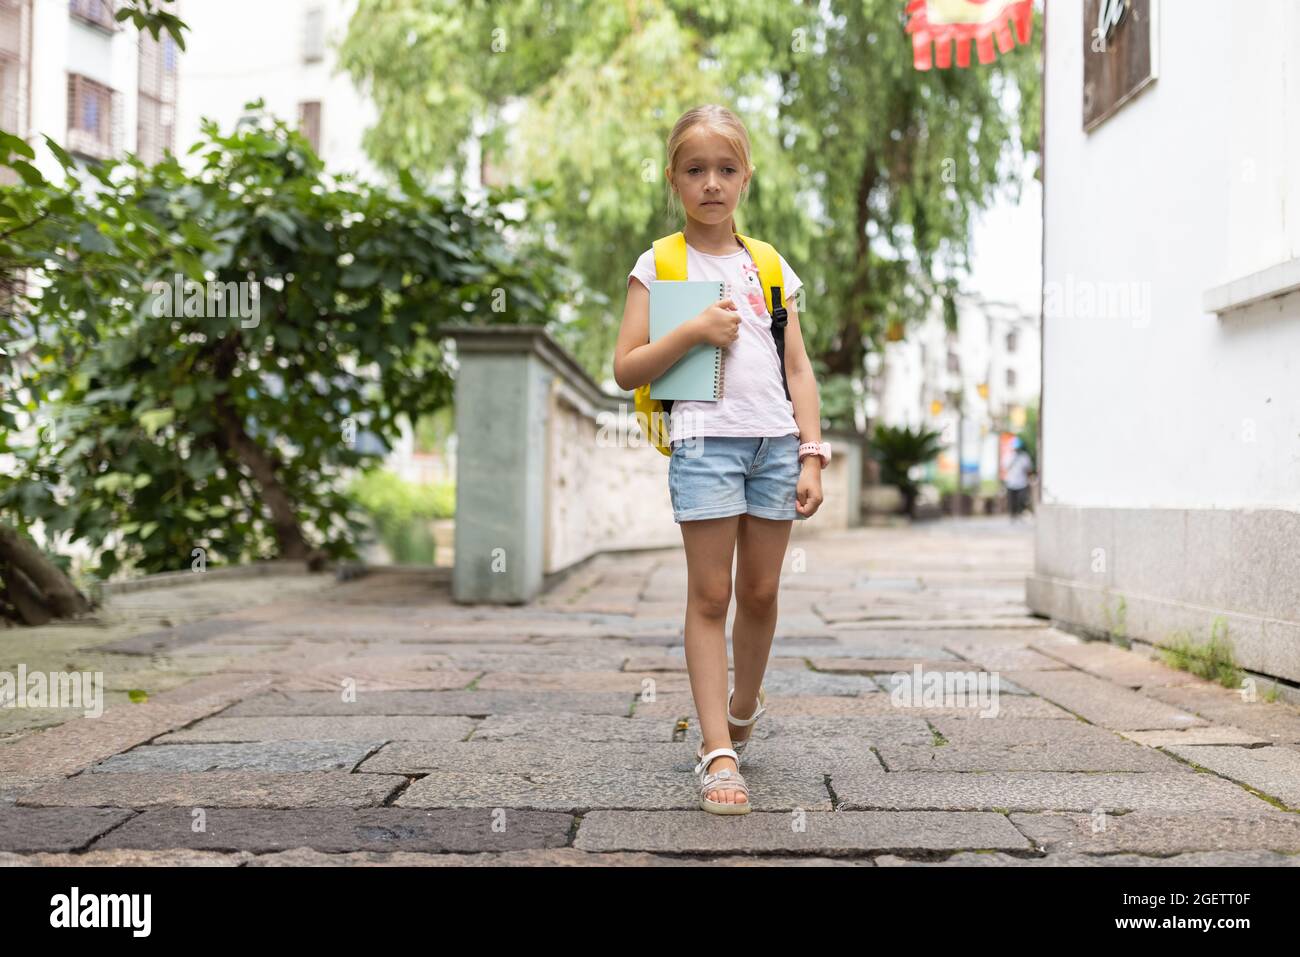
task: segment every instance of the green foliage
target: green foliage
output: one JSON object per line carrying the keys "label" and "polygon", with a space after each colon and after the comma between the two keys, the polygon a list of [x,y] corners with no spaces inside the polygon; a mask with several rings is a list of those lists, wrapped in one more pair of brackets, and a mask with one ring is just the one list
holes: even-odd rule
{"label": "green foliage", "polygon": [[[590,289],[554,331],[598,381],[608,378],[628,270],[653,239],[681,227],[666,210],[666,139],[678,115],[701,102],[721,102],[740,114],[750,134],[756,171],[736,216],[739,230],[774,243],[804,280],[808,291],[800,320],[809,354],[822,362],[823,387],[835,376],[861,380],[865,350],[878,347],[888,324],[918,321],[935,302],[950,304],[964,269],[972,216],[1020,178],[1016,161],[1038,147],[1041,18],[1031,45],[969,69],[915,71],[902,0],[830,0],[820,5],[779,0],[641,0],[635,2],[523,0],[505,5],[452,0],[360,0],[340,53],[341,66],[374,93],[379,119],[364,141],[377,165],[431,179],[449,166],[460,176],[467,157],[458,149],[480,122],[489,162],[513,181],[542,180],[551,190],[529,213],[529,224],[563,249]],[[852,427],[860,396],[840,388],[826,398],[825,419]],[[521,105],[515,127],[506,130],[502,107],[511,101]]]}
{"label": "green foliage", "polygon": [[914,430],[904,427],[890,427],[882,424],[876,426],[871,445],[871,454],[880,462],[882,483],[897,487],[904,497],[905,509],[910,515],[919,489],[919,482],[909,475],[914,467],[926,464],[935,459],[942,449],[941,432],[921,428]]}
{"label": "green foliage", "polygon": [[376,532],[396,563],[433,563],[435,552],[430,520],[454,516],[455,494],[454,483],[424,485],[408,482],[388,471],[375,470],[358,477],[350,487],[349,493],[372,518]]}
{"label": "green foliage", "polygon": [[[341,489],[345,471],[373,462],[381,453],[351,440],[365,431],[391,446],[403,415],[413,420],[451,403],[451,375],[433,326],[449,319],[475,323],[540,323],[563,296],[561,262],[549,251],[508,245],[502,205],[526,194],[496,190],[483,202],[424,192],[406,175],[399,193],[327,175],[306,140],[281,121],[224,135],[208,120],[192,150],[201,168],[189,174],[172,155],[150,168],[136,158],[81,167],[47,137],[46,143],[65,171],[64,183],[48,183],[33,165],[30,145],[0,133],[0,159],[23,179],[0,196],[0,271],[29,270],[39,297],[0,319],[0,348],[12,360],[0,368],[0,450],[17,456],[17,473],[0,476],[0,518],[25,530],[38,519],[49,534],[89,543],[97,553],[94,574],[106,577],[126,561],[146,572],[188,567],[192,548],[204,547],[210,563],[301,555],[302,542],[335,557],[351,557],[363,521]],[[220,303],[181,290],[181,310],[173,307],[173,280],[177,277],[245,294]]]}
{"label": "green foliage", "polygon": [[130,19],[136,28],[142,32],[148,31],[156,41],[164,30],[173,38],[181,50],[185,50],[185,44],[182,32],[189,29],[187,24],[165,8],[168,0],[122,0],[115,14],[115,20],[121,22]]}
{"label": "green foliage", "polygon": [[1234,659],[1233,648],[1227,634],[1227,621],[1221,616],[1216,616],[1212,624],[1210,641],[1206,643],[1199,643],[1192,640],[1186,632],[1175,633],[1166,647],[1161,649],[1161,658],[1168,666],[1189,672],[1203,678],[1216,681],[1226,688],[1240,688],[1244,674]]}

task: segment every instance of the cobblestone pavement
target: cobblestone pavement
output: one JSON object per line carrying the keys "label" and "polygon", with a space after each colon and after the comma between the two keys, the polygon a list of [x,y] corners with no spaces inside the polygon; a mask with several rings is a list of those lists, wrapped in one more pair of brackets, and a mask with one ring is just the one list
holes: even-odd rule
{"label": "cobblestone pavement", "polygon": [[[1113,644],[1083,641],[1027,614],[1023,580],[1032,560],[1029,531],[974,519],[797,538],[787,554],[777,635],[766,683],[769,701],[742,765],[755,805],[750,815],[721,817],[698,810],[691,755],[700,738],[681,649],[686,565],[681,550],[599,556],[526,607],[458,606],[451,601],[446,570],[383,572],[341,584],[322,576],[266,577],[120,595],[97,624],[0,632],[3,668],[101,670],[110,690],[101,717],[36,709],[0,709],[0,863],[307,865],[803,864],[840,866],[1300,864],[1300,711],[1286,704],[1255,701]],[[997,680],[997,694],[967,701],[931,694],[936,674]],[[895,680],[920,666],[916,687]]]}

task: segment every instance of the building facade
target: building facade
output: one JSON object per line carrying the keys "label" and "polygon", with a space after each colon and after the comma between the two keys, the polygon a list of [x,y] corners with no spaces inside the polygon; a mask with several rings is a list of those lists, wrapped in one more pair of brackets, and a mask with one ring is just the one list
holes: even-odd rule
{"label": "building facade", "polygon": [[1300,5],[1284,0],[1225,5],[1204,0],[1053,0],[1046,12],[1044,117],[1043,393],[1041,411],[1041,493],[1035,570],[1027,589],[1032,608],[1078,628],[1158,644],[1227,636],[1238,664],[1260,674],[1300,681],[1300,138]]}

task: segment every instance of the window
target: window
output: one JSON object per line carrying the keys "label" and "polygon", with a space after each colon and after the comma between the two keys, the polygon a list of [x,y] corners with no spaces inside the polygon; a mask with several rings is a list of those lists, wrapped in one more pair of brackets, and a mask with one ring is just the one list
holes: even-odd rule
{"label": "window", "polygon": [[69,0],[69,11],[72,16],[97,27],[113,32],[117,30],[113,0]]}
{"label": "window", "polygon": [[1017,344],[1017,334],[1014,329],[1006,334],[1006,353],[1015,353]]}
{"label": "window", "polygon": [[302,56],[304,62],[315,62],[324,59],[324,8],[318,6],[310,8],[305,12],[304,21],[303,48]]}
{"label": "window", "polygon": [[321,103],[317,101],[305,101],[299,103],[299,130],[309,142],[316,153],[320,154],[321,110]]}
{"label": "window", "polygon": [[68,125],[67,148],[71,151],[93,159],[108,159],[116,153],[119,142],[120,111],[116,108],[119,97],[111,88],[78,74],[69,73],[68,78]]}
{"label": "window", "polygon": [[175,121],[177,74],[177,51],[175,41],[170,35],[162,32],[156,41],[147,31],[142,31],[139,40],[139,104],[137,134],[137,153],[144,162],[154,164],[163,159],[165,149],[175,151]]}
{"label": "window", "polygon": [[[0,0],[0,128],[23,139],[27,137],[29,112],[28,71],[30,56],[31,7],[28,0]],[[19,178],[13,170],[7,167],[0,167],[0,185],[16,184]]]}
{"label": "window", "polygon": [[1016,374],[1014,369],[1007,369],[1005,374],[1006,376],[1006,386],[1010,389],[1016,387]]}

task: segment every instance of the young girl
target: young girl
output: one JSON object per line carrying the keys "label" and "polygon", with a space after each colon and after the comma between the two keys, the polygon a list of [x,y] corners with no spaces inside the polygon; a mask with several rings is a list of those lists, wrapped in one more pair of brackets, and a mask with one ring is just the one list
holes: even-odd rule
{"label": "young girl", "polygon": [[[688,279],[725,281],[727,297],[653,343],[649,342],[649,287],[656,277],[653,247],[642,254],[628,277],[627,302],[616,346],[614,373],[619,387],[631,390],[659,377],[693,347],[707,343],[725,348],[725,394],[717,401],[674,401],[669,418],[669,489],[675,519],[681,527],[689,572],[684,649],[703,740],[696,772],[701,788],[701,808],[716,813],[748,813],[748,788],[739,773],[739,755],[764,704],[762,683],[775,631],[780,574],[793,520],[811,517],[822,501],[821,474],[828,448],[820,442],[819,396],[801,334],[794,297],[802,281],[780,256],[788,321],[785,339],[786,394],[757,266],[737,236],[733,212],[746,193],[753,170],[748,136],[737,115],[721,106],[710,105],[689,110],[676,122],[667,144],[670,210],[678,203],[685,217]],[[735,688],[729,694],[725,626],[732,594],[731,570],[737,551],[733,645]]]}

